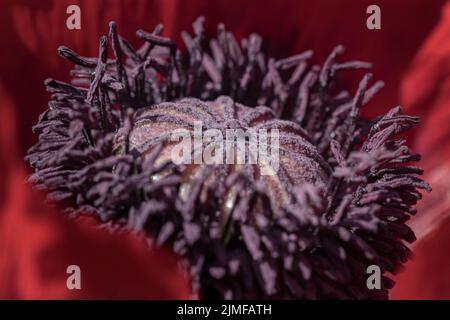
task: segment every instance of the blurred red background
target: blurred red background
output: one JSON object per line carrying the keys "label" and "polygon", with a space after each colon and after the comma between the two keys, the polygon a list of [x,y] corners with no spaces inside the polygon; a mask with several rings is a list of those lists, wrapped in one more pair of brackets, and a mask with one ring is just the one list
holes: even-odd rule
{"label": "blurred red background", "polygon": [[[48,97],[42,82],[48,77],[69,81],[70,64],[59,58],[55,49],[63,44],[86,56],[97,56],[98,37],[107,33],[108,21],[118,21],[119,32],[136,45],[134,31],[140,28],[150,30],[158,23],[165,24],[164,34],[180,42],[179,31],[191,29],[191,24],[198,15],[205,15],[207,31],[215,33],[217,23],[223,22],[239,39],[253,32],[262,34],[270,56],[282,57],[308,49],[315,50],[314,61],[321,62],[335,45],[342,44],[347,48],[342,59],[356,59],[374,62],[374,78],[386,81],[386,86],[366,109],[367,116],[377,115],[400,103],[406,113],[420,115],[423,121],[410,137],[413,150],[424,154],[425,179],[433,185],[432,195],[425,195],[417,215],[411,223],[420,238],[413,247],[416,257],[406,265],[406,270],[396,277],[397,285],[392,294],[393,299],[450,299],[450,258],[446,252],[450,239],[450,98],[450,3],[440,0],[353,1],[349,0],[291,0],[260,1],[144,0],[0,0],[0,31],[2,46],[0,53],[0,298],[36,299],[43,298],[186,298],[190,296],[189,285],[176,266],[176,258],[166,251],[149,251],[143,240],[128,234],[112,234],[95,229],[89,220],[68,221],[62,218],[23,182],[30,170],[22,159],[27,150],[37,139],[30,131],[39,114],[45,110]],[[86,273],[86,287],[79,291],[68,291],[65,286],[65,267],[70,264],[78,264]],[[67,30],[66,25],[66,7],[75,3],[81,7],[81,30]],[[375,3],[381,7],[381,30],[367,30],[366,25],[366,7]]]}

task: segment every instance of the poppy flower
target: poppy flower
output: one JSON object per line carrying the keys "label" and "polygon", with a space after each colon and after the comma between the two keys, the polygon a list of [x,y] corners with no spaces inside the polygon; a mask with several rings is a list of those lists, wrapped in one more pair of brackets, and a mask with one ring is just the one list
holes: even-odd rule
{"label": "poppy flower", "polygon": [[[101,20],[97,14],[83,15],[85,25],[98,30],[107,24],[107,20],[118,20],[124,38],[133,30],[149,24],[155,25],[159,22],[166,23],[166,34],[174,37],[176,44],[180,42],[175,35],[182,29],[187,29],[197,15],[202,14],[207,17],[206,30],[213,30],[211,25],[223,20],[231,31],[235,32],[236,38],[240,39],[252,32],[261,33],[267,46],[266,50],[273,56],[286,56],[311,47],[316,51],[313,62],[318,63],[326,59],[329,51],[338,43],[343,43],[352,54],[357,53],[358,58],[374,62],[381,68],[375,69],[388,84],[388,88],[378,98],[376,110],[367,112],[368,117],[387,111],[386,108],[395,104],[401,74],[405,70],[417,47],[429,31],[440,10],[440,3],[430,8],[421,21],[420,25],[410,23],[407,36],[395,29],[397,17],[411,12],[424,15],[420,10],[403,11],[404,7],[420,7],[420,3],[410,2],[382,5],[385,21],[388,32],[371,33],[365,27],[365,4],[351,5],[344,2],[338,4],[325,2],[311,5],[305,2],[279,2],[271,4],[273,10],[263,10],[253,19],[236,19],[236,17],[248,15],[254,11],[254,4],[249,3],[239,8],[219,3],[207,4],[193,1],[188,3],[174,1],[163,5],[150,2],[137,1],[131,4],[127,2],[126,6],[144,9],[152,8],[155,15],[139,14],[130,21],[129,16],[120,19],[123,3],[117,2],[109,4]],[[30,66],[30,75],[21,79],[15,77],[13,65],[1,65],[7,77],[2,77],[2,84],[6,87],[4,93],[17,92],[18,88],[26,88],[30,94],[15,94],[14,98],[19,105],[37,106],[45,104],[46,99],[36,84],[39,77],[46,77],[50,74],[57,79],[66,79],[67,65],[61,68],[58,62],[52,58],[52,51],[62,42],[88,56],[95,56],[93,39],[82,35],[80,30],[75,37],[67,30],[56,31],[51,25],[56,21],[65,22],[65,2],[46,1],[34,7],[26,1],[19,2],[7,6],[5,24],[14,25],[15,33],[10,34],[8,39],[13,47],[10,52],[18,51],[26,53],[21,62],[23,66]],[[22,142],[22,152],[35,141],[33,137],[26,132],[34,121],[32,111],[35,116],[44,108],[32,107],[31,113],[24,114],[25,109],[18,108],[20,128]],[[348,179],[350,174],[355,174],[340,155],[346,144],[344,138],[344,144],[329,141],[329,151],[341,165],[341,171]],[[223,289],[219,274],[223,272],[223,268],[210,266],[206,282],[214,284],[205,288],[213,288],[226,296],[229,290]],[[266,260],[268,264],[266,271],[260,271],[263,278],[261,288],[255,287],[255,292],[270,292],[280,284],[269,279],[274,268],[269,266],[274,261]],[[361,27],[355,27],[357,19],[346,19],[350,23],[341,23],[342,18],[335,15],[330,16],[330,6],[346,7],[348,16],[361,16]],[[322,289],[329,283],[319,277],[322,290],[331,296],[364,297],[364,293],[347,292],[334,288]],[[413,118],[402,118],[398,116],[397,109],[393,109],[383,120],[389,122],[390,117],[397,117],[405,125],[415,121]],[[46,82],[58,95],[63,96],[69,92],[61,89],[61,83],[53,81]],[[343,267],[330,276],[341,280],[346,277]],[[99,8],[98,3],[79,3],[94,12]],[[234,94],[238,102],[249,99],[246,103],[253,103],[248,95],[239,96],[239,92]],[[295,281],[286,281],[290,292],[297,292],[302,288],[295,288]],[[72,197],[72,194],[56,189],[55,197]],[[363,97],[368,82],[365,78],[358,92]],[[349,87],[354,81],[344,78],[339,84]],[[311,13],[326,23],[318,25],[316,19],[311,19]],[[392,50],[393,43],[402,47],[403,52]],[[197,48],[188,45],[190,54],[198,52]],[[40,31],[33,37],[28,36],[33,29]],[[36,179],[41,182],[50,181],[42,176]],[[403,21],[418,21],[409,16]],[[331,25],[336,32],[333,36],[329,31]],[[247,249],[253,254],[251,247],[254,237]],[[39,162],[43,158],[38,156],[33,159]],[[243,232],[244,238],[253,232]],[[328,236],[324,235],[321,240],[326,242]],[[309,260],[301,259],[296,261],[301,263]],[[135,10],[142,14],[146,10]],[[45,19],[48,15],[52,15],[52,19]],[[62,55],[71,53],[63,50]],[[328,250],[332,251],[333,246],[329,245]],[[361,289],[356,285],[352,290]],[[205,92],[203,85],[200,94]],[[325,65],[323,74],[327,74]],[[314,193],[309,193],[309,197],[313,197]],[[399,37],[404,41],[399,44]],[[95,98],[94,90],[90,93]],[[67,37],[66,42],[60,40]],[[402,253],[400,259],[405,259]],[[362,249],[362,253],[369,251]],[[271,80],[276,85],[276,80]]]}

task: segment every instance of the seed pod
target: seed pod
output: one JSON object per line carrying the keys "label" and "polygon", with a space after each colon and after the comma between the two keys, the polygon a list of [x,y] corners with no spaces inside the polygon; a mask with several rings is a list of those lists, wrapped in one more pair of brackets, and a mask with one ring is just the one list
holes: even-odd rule
{"label": "seed pod", "polygon": [[[60,48],[60,55],[75,64],[72,84],[49,79],[46,84],[52,95],[49,106],[33,129],[40,132],[38,143],[30,149],[26,159],[35,171],[29,179],[36,187],[47,189],[51,201],[62,201],[71,213],[92,212],[105,222],[145,233],[158,245],[169,246],[182,257],[191,276],[194,290],[200,297],[231,299],[284,298],[386,298],[393,283],[385,274],[396,272],[411,254],[405,243],[414,241],[414,233],[405,223],[415,211],[414,206],[421,197],[419,189],[431,190],[419,177],[423,171],[408,164],[421,158],[411,153],[403,140],[394,137],[418,122],[418,118],[402,115],[398,106],[373,122],[360,118],[360,110],[384,84],[377,82],[370,86],[370,74],[363,78],[355,95],[335,91],[336,74],[346,69],[369,68],[370,64],[358,61],[336,62],[343,48],[338,46],[321,67],[307,65],[312,51],[279,60],[267,59],[261,49],[261,38],[254,34],[239,47],[233,35],[220,25],[216,37],[207,48],[202,17],[194,23],[194,36],[182,33],[190,56],[184,57],[173,41],[161,35],[162,27],[158,26],[152,33],[138,31],[137,36],[147,42],[137,51],[119,33],[115,23],[110,24],[109,38],[101,37],[98,58],[85,58],[65,47]],[[183,129],[192,134],[198,121],[202,123],[201,131],[216,130],[222,134],[228,130],[266,129],[279,131],[279,165],[272,175],[263,175],[261,170],[276,164],[252,163],[247,155],[242,163],[194,163],[175,162],[171,155],[175,145],[170,139],[175,129]],[[366,267],[377,264],[383,273],[382,289],[373,291],[366,287]],[[260,141],[261,132],[256,132],[258,144],[273,147],[272,142]],[[116,59],[107,59],[109,41]],[[200,150],[206,149],[209,144],[202,139]],[[237,156],[231,156],[231,162],[238,162]]]}

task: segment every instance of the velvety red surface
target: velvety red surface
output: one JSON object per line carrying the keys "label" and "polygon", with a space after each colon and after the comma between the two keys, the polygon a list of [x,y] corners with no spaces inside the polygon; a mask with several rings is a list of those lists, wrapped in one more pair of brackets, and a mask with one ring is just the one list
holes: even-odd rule
{"label": "velvety red surface", "polygon": [[[450,210],[450,163],[450,105],[449,93],[450,75],[450,12],[444,1],[407,0],[377,1],[382,13],[382,30],[366,29],[366,8],[372,1],[333,0],[217,1],[183,0],[146,1],[142,0],[38,0],[0,0],[0,226],[0,298],[179,298],[189,296],[188,284],[177,271],[175,258],[165,252],[149,252],[142,241],[131,235],[108,234],[95,229],[86,221],[67,221],[42,204],[40,196],[33,193],[22,181],[29,171],[22,159],[25,152],[36,140],[30,129],[46,106],[48,96],[43,85],[44,78],[50,77],[67,81],[70,64],[57,57],[56,48],[63,44],[84,55],[97,55],[98,36],[107,34],[108,21],[118,21],[119,32],[136,44],[134,33],[137,28],[150,30],[159,22],[165,23],[165,35],[180,41],[178,34],[182,30],[190,30],[190,25],[198,15],[205,15],[208,32],[215,33],[217,22],[222,22],[240,38],[254,32],[262,34],[271,56],[282,57],[312,48],[315,52],[315,61],[321,62],[335,45],[342,44],[348,49],[341,59],[357,59],[374,62],[374,78],[384,80],[387,85],[365,111],[370,116],[376,115],[401,102],[408,113],[422,115],[423,122],[411,137],[414,148],[423,153],[427,179],[431,180],[435,191],[421,204],[419,216],[412,223],[422,237],[414,247],[416,258],[397,279],[398,284],[393,293],[392,298],[450,298],[450,258],[446,253],[450,235],[449,219],[445,219]],[[79,264],[85,272],[85,285],[79,293],[65,289],[65,267],[69,264]],[[65,28],[68,4],[78,4],[82,11],[82,29],[72,31]]]}

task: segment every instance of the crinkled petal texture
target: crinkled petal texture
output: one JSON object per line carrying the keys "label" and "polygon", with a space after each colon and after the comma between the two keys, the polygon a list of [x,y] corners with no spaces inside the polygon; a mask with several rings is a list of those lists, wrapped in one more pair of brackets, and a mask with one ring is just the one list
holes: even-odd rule
{"label": "crinkled petal texture", "polygon": [[[48,110],[42,114],[34,130],[40,133],[38,143],[30,149],[27,159],[36,172],[28,179],[38,187],[46,189],[50,200],[67,202],[73,214],[85,211],[93,212],[104,221],[113,221],[127,229],[143,232],[154,239],[157,246],[165,244],[182,256],[193,280],[193,290],[202,297],[235,298],[385,298],[393,284],[387,273],[395,273],[411,254],[405,243],[415,241],[414,233],[405,223],[416,211],[413,207],[421,197],[420,189],[430,190],[429,185],[420,179],[421,169],[409,164],[420,159],[419,155],[411,153],[404,140],[395,137],[418,122],[418,118],[402,115],[398,106],[373,121],[360,117],[361,108],[384,86],[380,81],[370,84],[371,74],[364,75],[354,95],[340,87],[337,75],[346,70],[365,70],[371,67],[369,63],[358,61],[338,62],[344,48],[338,45],[324,61],[322,66],[308,64],[313,52],[308,51],[283,59],[269,58],[263,50],[261,36],[254,34],[238,43],[234,35],[220,24],[215,38],[207,39],[203,17],[193,22],[193,34],[181,33],[188,53],[184,55],[172,40],[161,35],[163,28],[159,24],[150,33],[139,29],[135,34],[145,43],[136,49],[119,33],[115,22],[110,22],[108,36],[100,37],[98,57],[93,58],[81,56],[67,47],[59,47],[59,55],[75,64],[71,84],[49,78],[45,83],[52,94]],[[279,156],[280,168],[270,180],[261,178],[260,165],[251,163],[180,165],[167,156],[171,149],[171,132],[182,127],[192,130],[195,120],[202,121],[206,129],[254,128],[280,130]],[[372,290],[366,285],[367,267],[377,264],[383,275],[380,288]]]}
{"label": "crinkled petal texture", "polygon": [[411,225],[422,239],[415,247],[416,258],[409,263],[405,273],[398,276],[399,286],[394,293],[395,298],[450,299],[450,260],[442,246],[450,241],[449,231],[450,221],[450,164],[448,160],[450,156],[450,70],[448,62],[450,58],[450,47],[446,40],[450,34],[450,3],[443,8],[439,22],[427,40],[419,51],[410,69],[405,78],[402,90],[402,98],[405,105],[410,111],[421,115],[423,119],[423,130],[417,133],[415,148],[423,154],[426,179],[433,185],[433,192],[425,196],[419,207],[419,214],[411,221]]}

